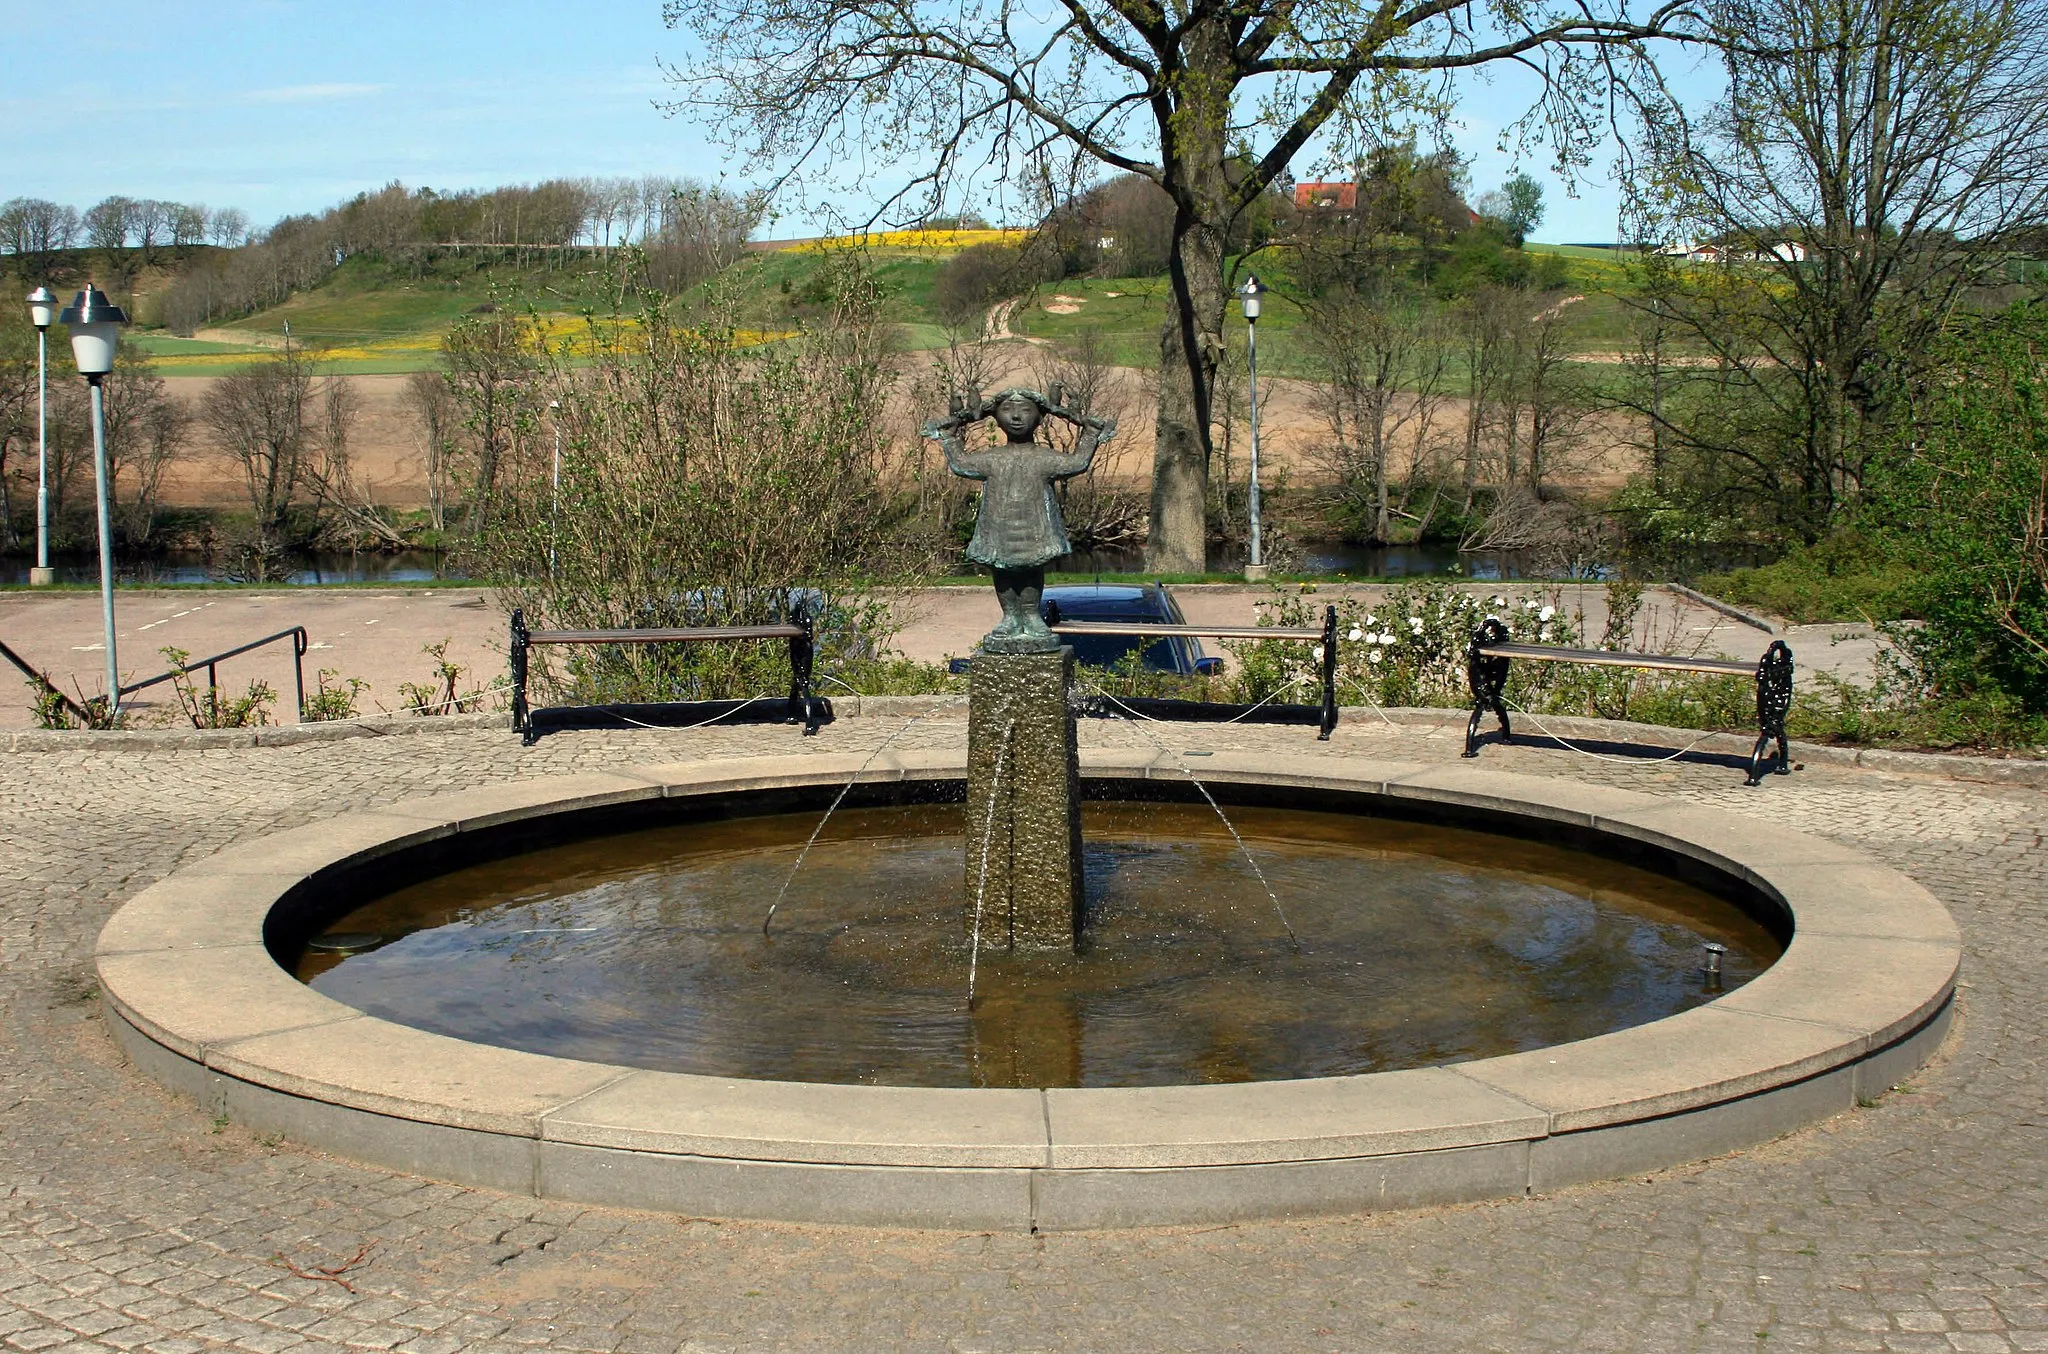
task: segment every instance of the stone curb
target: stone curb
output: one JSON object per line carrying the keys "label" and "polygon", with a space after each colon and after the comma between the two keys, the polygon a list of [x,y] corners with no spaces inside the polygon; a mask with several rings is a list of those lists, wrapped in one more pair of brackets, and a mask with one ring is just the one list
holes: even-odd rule
{"label": "stone curb", "polygon": [[[1732,994],[1667,1019],[1568,1044],[1451,1066],[1301,1081],[1148,1088],[979,1091],[753,1081],[646,1071],[484,1046],[391,1024],[314,993],[279,967],[262,942],[271,908],[320,872],[473,830],[579,809],[752,789],[960,778],[959,751],[907,750],[874,758],[819,755],[637,766],[419,798],[274,834],[203,861],[144,889],[110,918],[95,948],[100,983],[130,1058],[156,1079],[253,1128],[409,1172],[532,1195],[696,1214],[871,1225],[1042,1230],[1280,1218],[1525,1194],[1733,1151],[1849,1109],[1894,1084],[1931,1055],[1946,1031],[1961,945],[1953,919],[1927,891],[1844,846],[1746,818],[1628,791],[1456,766],[1219,753],[1201,769],[1210,787],[1311,787],[1364,807],[1391,805],[1591,831],[1686,855],[1748,883],[1792,920],[1793,940],[1775,966]],[[1084,753],[1084,776],[1187,781],[1188,771],[1166,751],[1130,748]]]}
{"label": "stone curb", "polygon": [[3,734],[5,750],[13,752],[136,751],[175,751],[287,746],[399,735],[460,733],[511,728],[511,715],[506,713],[425,717],[390,715],[341,721],[216,730],[24,730]]}
{"label": "stone curb", "polygon": [[1664,589],[1678,596],[1770,635],[1776,636],[1784,634],[1784,628],[1774,621],[1683,585],[1675,583],[1664,583]]}

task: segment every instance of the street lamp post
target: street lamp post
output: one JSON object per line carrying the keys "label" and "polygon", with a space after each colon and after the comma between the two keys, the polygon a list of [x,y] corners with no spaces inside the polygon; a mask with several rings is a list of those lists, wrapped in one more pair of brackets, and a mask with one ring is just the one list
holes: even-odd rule
{"label": "street lamp post", "polygon": [[33,325],[38,332],[38,482],[37,505],[37,557],[30,575],[30,586],[48,586],[54,582],[54,573],[49,560],[49,506],[47,460],[47,330],[57,316],[58,298],[47,286],[40,286],[27,298]]}
{"label": "street lamp post", "polygon": [[1250,428],[1249,545],[1250,553],[1245,575],[1248,581],[1263,580],[1269,572],[1264,560],[1262,537],[1258,395],[1256,372],[1256,325],[1261,312],[1264,288],[1255,275],[1248,274],[1239,294],[1247,327],[1247,345],[1250,392],[1249,420]]}
{"label": "street lamp post", "polygon": [[118,330],[129,321],[127,315],[89,281],[59,317],[69,331],[78,372],[89,382],[94,446],[100,568],[106,672],[107,715],[110,720],[119,713],[120,697],[114,616],[110,492],[105,434],[103,380],[113,367]]}

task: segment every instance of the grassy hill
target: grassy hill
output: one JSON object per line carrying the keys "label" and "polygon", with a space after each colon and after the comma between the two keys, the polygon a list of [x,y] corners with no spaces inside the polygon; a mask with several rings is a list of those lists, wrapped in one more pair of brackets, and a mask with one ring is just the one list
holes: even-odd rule
{"label": "grassy hill", "polygon": [[[282,345],[287,321],[292,342],[314,355],[320,370],[351,374],[403,373],[433,367],[446,332],[464,317],[494,305],[530,303],[561,318],[613,304],[607,279],[597,266],[534,267],[476,255],[443,254],[420,266],[401,266],[362,256],[348,260],[320,285],[280,305],[186,339],[161,330],[139,330],[131,339],[168,376],[216,376]],[[1160,277],[1070,278],[1037,288],[1010,316],[1011,331],[1022,337],[1069,344],[1092,334],[1103,355],[1120,365],[1149,366],[1157,361],[1158,328],[1167,280]],[[943,265],[959,249],[997,232],[906,233],[879,237],[861,247],[909,349],[938,347],[946,338],[933,294]],[[786,327],[822,301],[819,289],[833,245],[803,242],[781,247],[758,247],[714,284],[737,289],[743,324],[771,331]],[[1590,352],[1611,351],[1623,345],[1626,312],[1617,294],[1628,286],[1627,271],[1608,250],[1531,244],[1530,254],[1555,254],[1564,260],[1569,327],[1573,347]],[[1269,251],[1252,265],[1278,282],[1261,320],[1261,369],[1276,375],[1309,375],[1314,368],[1304,340],[1302,312],[1286,295],[1285,259]],[[1242,324],[1231,307],[1231,329]]]}

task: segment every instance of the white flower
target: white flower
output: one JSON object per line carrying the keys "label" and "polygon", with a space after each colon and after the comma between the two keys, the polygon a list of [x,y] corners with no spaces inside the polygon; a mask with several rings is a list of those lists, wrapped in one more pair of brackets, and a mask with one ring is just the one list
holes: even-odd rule
{"label": "white flower", "polygon": [[1368,614],[1365,618],[1366,625],[1377,625],[1377,617],[1373,614]]}
{"label": "white flower", "polygon": [[1491,599],[1491,606],[1500,607],[1507,605],[1507,599],[1502,595],[1494,595]]}
{"label": "white flower", "polygon": [[1409,623],[1413,632],[1419,635],[1423,632],[1425,625],[1424,620],[1419,616],[1410,616]]}
{"label": "white flower", "polygon": [[1324,651],[1323,646],[1318,645],[1313,648],[1312,653],[1313,660],[1317,662],[1321,662],[1324,656]]}
{"label": "white flower", "polygon": [[1396,636],[1388,631],[1378,636],[1378,643],[1384,646],[1393,646],[1397,641]]}
{"label": "white flower", "polygon": [[1363,639],[1363,631],[1359,628],[1355,626],[1348,632],[1348,639],[1355,642]]}
{"label": "white flower", "polygon": [[1548,605],[1544,605],[1541,609],[1539,615],[1539,620],[1546,623],[1552,620],[1556,613],[1554,606]]}
{"label": "white flower", "polygon": [[1376,648],[1369,653],[1369,661],[1374,664],[1380,664],[1383,660],[1383,652]]}

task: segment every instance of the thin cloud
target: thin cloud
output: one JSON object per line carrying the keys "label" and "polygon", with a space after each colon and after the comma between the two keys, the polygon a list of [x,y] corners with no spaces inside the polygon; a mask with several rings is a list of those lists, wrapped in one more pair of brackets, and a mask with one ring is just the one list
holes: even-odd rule
{"label": "thin cloud", "polygon": [[248,103],[269,104],[324,102],[362,97],[382,92],[390,88],[387,84],[337,82],[306,84],[251,91],[241,95],[241,101]]}

